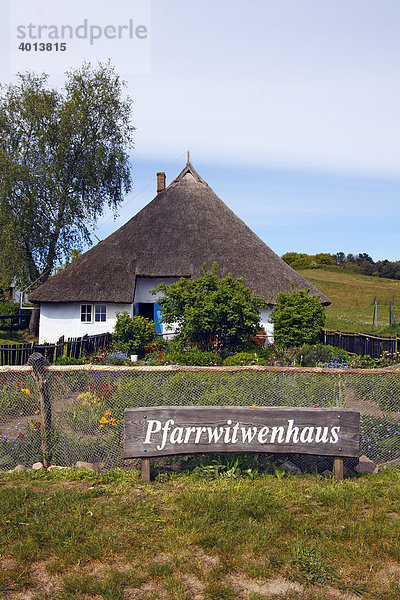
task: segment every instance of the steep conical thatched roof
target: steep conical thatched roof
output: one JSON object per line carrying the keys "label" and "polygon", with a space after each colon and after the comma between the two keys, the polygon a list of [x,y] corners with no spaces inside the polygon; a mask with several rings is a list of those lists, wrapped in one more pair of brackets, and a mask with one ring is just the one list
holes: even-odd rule
{"label": "steep conical thatched roof", "polygon": [[215,260],[219,265],[219,274],[224,277],[229,271],[236,277],[243,277],[244,283],[269,303],[274,304],[277,293],[310,288],[312,294],[320,295],[322,303],[330,303],[329,299],[286,264],[225,205],[188,162],[178,177],[135,216],[123,226],[106,239],[72,262],[68,267],[41,286],[30,295],[31,300],[37,302],[70,302],[75,301],[133,303],[136,276],[196,276],[202,275],[201,266],[205,261],[210,268]]}

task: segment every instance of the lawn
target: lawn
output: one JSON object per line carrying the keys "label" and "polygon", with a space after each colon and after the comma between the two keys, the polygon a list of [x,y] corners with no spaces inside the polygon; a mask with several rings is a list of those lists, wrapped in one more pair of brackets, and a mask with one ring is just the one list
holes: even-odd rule
{"label": "lawn", "polygon": [[15,331],[3,330],[0,329],[0,345],[5,345],[21,343],[27,343],[33,341],[37,341],[37,337],[33,336],[28,330]]}
{"label": "lawn", "polygon": [[287,477],[280,472],[248,479],[221,478],[209,481],[185,475],[146,484],[141,483],[137,473],[118,471],[100,474],[77,470],[0,475],[0,512],[2,527],[0,542],[0,597],[9,599],[28,598],[35,600],[158,600],[285,600],[322,600],[337,599],[394,600],[400,597],[400,472],[385,470],[377,475],[337,481],[316,476]]}
{"label": "lawn", "polygon": [[[333,303],[326,309],[326,329],[370,333],[381,335],[393,335],[396,331],[396,327],[389,327],[389,305],[391,301],[394,309],[396,320],[398,324],[397,331],[400,331],[400,281],[362,275],[345,270],[329,268],[325,269],[303,269],[299,271],[302,275],[330,298]],[[374,303],[375,297],[378,302],[378,327],[373,326]]]}

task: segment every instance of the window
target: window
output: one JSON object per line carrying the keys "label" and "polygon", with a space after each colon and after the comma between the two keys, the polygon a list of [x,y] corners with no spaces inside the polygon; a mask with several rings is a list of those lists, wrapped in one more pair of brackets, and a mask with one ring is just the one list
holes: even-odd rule
{"label": "window", "polygon": [[[97,305],[87,304],[81,304],[81,322],[86,323],[93,323],[93,316],[95,322],[106,322],[106,304],[95,304]],[[93,306],[95,307],[93,311]]]}
{"label": "window", "polygon": [[81,305],[81,322],[88,323],[88,322],[92,322],[92,305],[90,304],[85,304]]}
{"label": "window", "polygon": [[97,304],[99,305],[95,305],[95,322],[105,322],[106,320],[106,305],[104,304]]}

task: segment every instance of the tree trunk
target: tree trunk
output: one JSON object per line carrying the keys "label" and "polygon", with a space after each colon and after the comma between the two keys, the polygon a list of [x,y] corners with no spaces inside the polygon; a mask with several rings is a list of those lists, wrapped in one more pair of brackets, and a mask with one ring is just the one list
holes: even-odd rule
{"label": "tree trunk", "polygon": [[32,310],[29,326],[29,331],[32,335],[37,336],[39,335],[39,324],[40,312],[40,308],[38,304],[35,304],[34,307],[33,312]]}

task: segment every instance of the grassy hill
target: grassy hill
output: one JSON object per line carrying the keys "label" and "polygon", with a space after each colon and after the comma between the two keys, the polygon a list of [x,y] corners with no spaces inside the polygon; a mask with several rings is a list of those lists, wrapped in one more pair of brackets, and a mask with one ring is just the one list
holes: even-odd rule
{"label": "grassy hill", "polygon": [[[400,331],[400,281],[367,276],[334,267],[329,267],[322,269],[302,269],[298,271],[332,300],[332,304],[326,310],[326,329],[370,333],[381,335],[393,335],[396,331]],[[398,327],[389,327],[389,305],[391,301]],[[374,310],[374,298],[378,300],[378,328],[372,325]]]}

